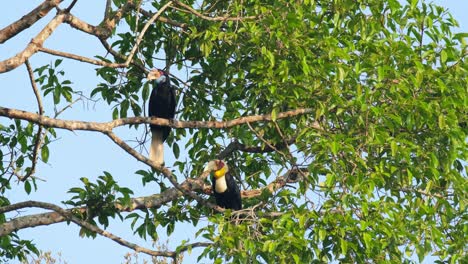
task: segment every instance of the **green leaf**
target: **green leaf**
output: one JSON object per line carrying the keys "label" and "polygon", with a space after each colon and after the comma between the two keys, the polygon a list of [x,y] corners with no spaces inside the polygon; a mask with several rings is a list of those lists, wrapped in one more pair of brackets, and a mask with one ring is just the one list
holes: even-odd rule
{"label": "green leaf", "polygon": [[48,162],[49,156],[49,149],[47,145],[43,145],[41,149],[41,157],[43,162],[46,163]]}
{"label": "green leaf", "polygon": [[180,151],[178,144],[174,142],[173,146],[172,144],[173,150],[173,152],[176,159],[180,158],[179,157]]}
{"label": "green leaf", "polygon": [[61,59],[57,59],[54,64],[55,67],[57,67],[61,64],[63,60]]}
{"label": "green leaf", "polygon": [[31,192],[31,185],[30,181],[25,181],[24,186],[24,188],[27,194],[30,194]]}
{"label": "green leaf", "polygon": [[444,50],[442,50],[441,53],[441,63],[444,64],[447,62],[447,58],[448,56],[446,51]]}

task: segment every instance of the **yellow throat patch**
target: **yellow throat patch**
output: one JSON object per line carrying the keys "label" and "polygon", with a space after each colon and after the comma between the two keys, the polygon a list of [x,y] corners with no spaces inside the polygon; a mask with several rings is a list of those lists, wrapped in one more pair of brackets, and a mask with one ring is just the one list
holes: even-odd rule
{"label": "yellow throat patch", "polygon": [[218,179],[222,177],[226,174],[227,171],[226,166],[224,166],[219,170],[215,171],[214,174],[215,178]]}

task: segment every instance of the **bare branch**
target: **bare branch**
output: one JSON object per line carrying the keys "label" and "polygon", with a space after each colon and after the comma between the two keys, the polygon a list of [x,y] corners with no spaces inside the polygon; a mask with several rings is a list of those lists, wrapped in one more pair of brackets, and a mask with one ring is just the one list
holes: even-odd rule
{"label": "bare branch", "polygon": [[62,0],[46,0],[30,12],[15,22],[0,30],[0,44],[1,44],[10,39],[27,28],[28,28],[40,19],[48,14],[50,10],[57,6]]}
{"label": "bare branch", "polygon": [[43,29],[39,34],[34,37],[23,51],[10,58],[0,62],[0,73],[7,72],[12,70],[16,68],[20,65],[24,63],[27,59],[37,52],[39,48],[43,45],[44,42],[52,33],[64,20],[66,15],[64,14],[59,14],[52,19]]}
{"label": "bare branch", "polygon": [[[24,120],[45,126],[70,130],[80,130],[104,132],[108,132],[117,127],[127,125],[142,124],[142,123],[166,126],[174,128],[201,128],[224,129],[247,123],[263,122],[272,120],[271,114],[261,115],[255,115],[242,117],[226,121],[181,121],[151,117],[134,117],[118,119],[108,122],[101,123],[99,122],[92,122],[69,120],[56,119],[38,115],[38,114],[10,108],[5,108],[0,106],[0,116],[11,118]],[[276,117],[276,120],[282,119],[305,114],[311,113],[313,109],[307,108],[300,108],[294,110],[278,113]]]}
{"label": "bare branch", "polygon": [[116,68],[126,67],[127,66],[123,63],[111,63],[100,60],[97,60],[78,55],[70,53],[54,50],[42,47],[39,50],[39,51],[53,55],[54,55],[75,60],[101,66]]}
{"label": "bare branch", "polygon": [[69,13],[71,10],[75,5],[77,1],[78,0],[73,0],[71,4],[66,8],[65,12]]}

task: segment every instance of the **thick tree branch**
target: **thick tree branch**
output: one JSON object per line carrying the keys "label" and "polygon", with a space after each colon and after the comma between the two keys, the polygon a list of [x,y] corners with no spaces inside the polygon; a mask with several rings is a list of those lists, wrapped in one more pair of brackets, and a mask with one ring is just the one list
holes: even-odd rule
{"label": "thick tree branch", "polygon": [[[27,228],[54,224],[67,221],[65,216],[56,212],[45,213],[23,216],[12,219],[0,225],[0,236],[7,235],[15,231]],[[115,204],[116,209],[122,212],[130,212],[136,210],[150,209],[151,208],[156,209],[172,201],[179,199],[184,193],[173,186],[158,194],[142,197],[132,198],[130,206],[124,206],[120,204]],[[278,176],[275,180],[263,188],[251,190],[244,190],[240,192],[243,199],[250,198],[254,198],[259,196],[265,191],[272,193],[290,183],[295,183],[303,180],[302,174],[309,174],[305,169],[292,169],[282,176]],[[189,178],[180,184],[180,188],[185,191],[198,192],[208,195],[212,194],[211,185],[206,183],[205,180],[208,174],[203,174],[196,178]],[[8,212],[24,208],[21,202],[16,204],[0,207],[0,213]],[[86,207],[68,209],[67,212],[77,211],[86,212]]]}
{"label": "thick tree branch", "polygon": [[63,0],[46,0],[30,12],[15,22],[0,30],[0,44],[1,44],[10,39],[27,28],[28,28],[40,19],[48,14],[50,10],[59,5]]}
{"label": "thick tree branch", "polygon": [[0,62],[0,73],[7,72],[12,70],[16,68],[20,65],[24,63],[27,59],[37,52],[40,47],[42,47],[44,42],[52,33],[64,20],[66,16],[65,14],[59,14],[52,19],[43,29],[40,33],[33,38],[24,50],[17,54],[15,56]]}
{"label": "thick tree branch", "polygon": [[[51,127],[70,130],[81,130],[103,132],[109,132],[114,128],[125,125],[144,124],[142,123],[167,126],[174,128],[201,128],[224,129],[248,123],[271,121],[273,120],[271,114],[261,115],[255,115],[238,118],[226,121],[181,121],[166,119],[151,117],[135,117],[118,119],[108,122],[101,123],[99,122],[91,122],[70,120],[66,120],[51,118],[39,115],[38,114],[15,109],[0,107],[0,115],[8,118],[19,119],[42,125],[47,127]],[[312,112],[312,109],[308,108],[301,108],[293,110],[279,113],[276,115],[276,120],[307,114]]]}
{"label": "thick tree branch", "polygon": [[46,209],[54,211],[62,216],[66,219],[74,223],[91,231],[101,235],[108,238],[121,245],[132,249],[137,252],[141,252],[152,256],[175,257],[177,252],[165,251],[156,251],[145,248],[133,243],[127,241],[113,234],[87,222],[80,219],[74,216],[72,212],[64,209],[56,205],[48,203],[35,201],[26,201],[9,206],[6,208],[4,207],[0,208],[0,213],[5,212],[5,209],[9,209],[11,211],[12,207],[18,209],[31,207],[40,208]]}

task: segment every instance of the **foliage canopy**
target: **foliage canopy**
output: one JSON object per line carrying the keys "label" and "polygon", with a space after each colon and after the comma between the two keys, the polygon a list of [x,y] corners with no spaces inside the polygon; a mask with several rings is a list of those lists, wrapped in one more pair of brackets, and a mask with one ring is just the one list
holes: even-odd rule
{"label": "foliage canopy", "polygon": [[[173,174],[164,173],[161,167],[148,168],[143,164],[136,174],[141,176],[142,183],[157,182],[161,188],[152,199],[158,199],[175,185],[170,179],[183,183],[185,177],[198,178],[206,162],[221,156],[231,165],[245,190],[261,190],[255,195],[245,196],[245,211],[218,213],[204,203],[195,201],[193,195],[212,201],[203,188],[190,190],[193,196],[181,192],[165,202],[142,210],[122,210],[132,204],[132,197],[138,193],[118,184],[119,176],[105,172],[95,183],[83,177],[83,185],[70,190],[74,197],[64,203],[87,210],[73,210],[73,216],[82,221],[105,228],[113,217],[120,216],[140,237],[156,239],[165,227],[169,236],[182,222],[192,223],[205,250],[200,255],[216,262],[318,263],[336,260],[342,262],[410,262],[431,255],[442,261],[454,263],[466,260],[467,214],[467,158],[468,74],[466,33],[452,33],[457,23],[444,8],[418,0],[401,3],[397,0],[273,1],[171,1],[154,1],[140,5],[137,1],[113,0],[112,10],[91,35],[109,43],[110,56],[98,53],[96,58],[107,65],[97,67],[96,73],[103,80],[91,91],[80,91],[68,80],[59,60],[35,70],[35,78],[50,109],[64,107],[83,94],[113,109],[112,119],[143,115],[151,87],[144,78],[148,69],[156,67],[169,69],[178,94],[178,120],[196,121],[229,120],[256,115],[269,115],[269,121],[240,123],[224,129],[207,128],[202,125],[176,129],[167,141],[177,160],[171,166]],[[0,156],[1,206],[10,205],[7,194],[12,191],[11,176],[20,171],[26,174],[33,170],[29,161],[35,162],[35,143],[41,138],[40,157],[45,163],[54,147],[53,138],[59,137],[61,125],[52,122],[38,132],[40,121],[16,117],[2,107],[2,116],[17,118],[12,121],[3,118],[0,127]],[[15,231],[0,237],[2,258],[24,257],[25,249],[36,251],[35,246],[19,238]],[[282,184],[271,193],[263,187],[277,182],[280,175],[292,184]],[[35,185],[35,177],[29,177],[24,183],[24,190],[29,193]],[[281,112],[303,109],[303,113],[282,118]],[[94,236],[100,232],[82,226],[82,235]],[[143,121],[127,127],[143,132]],[[164,10],[154,23],[147,23],[158,10]],[[129,64],[123,66],[137,44],[136,53]],[[226,147],[229,142],[238,147],[227,153]],[[12,220],[0,214],[2,226]],[[180,245],[174,252],[183,252],[191,248]],[[210,221],[201,227],[199,220],[207,217]],[[149,25],[139,44],[137,37]]]}

